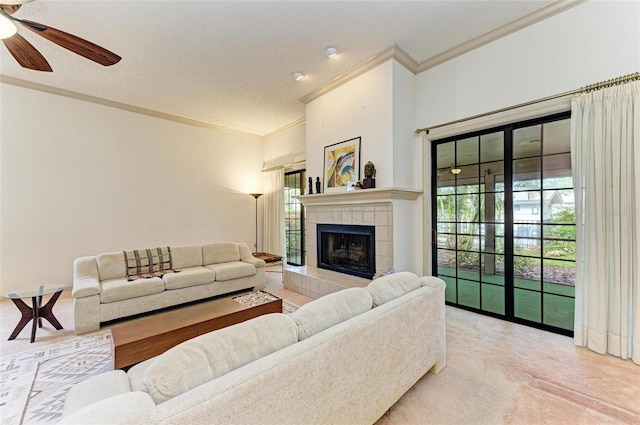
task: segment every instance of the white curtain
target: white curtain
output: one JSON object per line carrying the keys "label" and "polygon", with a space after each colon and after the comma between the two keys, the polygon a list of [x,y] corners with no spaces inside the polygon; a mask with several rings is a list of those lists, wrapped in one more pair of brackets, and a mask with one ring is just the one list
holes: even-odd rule
{"label": "white curtain", "polygon": [[636,81],[580,95],[572,100],[572,123],[571,142],[577,228],[576,289],[575,312],[575,344],[603,354],[608,353],[640,364],[640,82]]}
{"label": "white curtain", "polygon": [[265,189],[264,204],[263,249],[264,252],[285,256],[284,231],[284,169],[276,170],[264,173],[264,185]]}

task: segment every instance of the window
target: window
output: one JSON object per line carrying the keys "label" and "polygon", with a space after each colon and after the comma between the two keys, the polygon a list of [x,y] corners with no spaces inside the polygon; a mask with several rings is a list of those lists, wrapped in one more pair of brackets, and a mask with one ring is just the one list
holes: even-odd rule
{"label": "window", "polygon": [[301,266],[305,264],[304,240],[304,207],[295,196],[303,195],[303,183],[305,180],[305,170],[301,170],[285,174],[284,190],[285,214],[285,237],[287,264]]}

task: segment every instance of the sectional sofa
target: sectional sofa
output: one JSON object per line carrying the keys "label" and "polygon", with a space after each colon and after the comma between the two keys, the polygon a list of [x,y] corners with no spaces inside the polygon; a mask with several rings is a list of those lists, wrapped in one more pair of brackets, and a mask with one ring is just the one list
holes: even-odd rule
{"label": "sectional sofa", "polygon": [[446,365],[444,281],[435,277],[418,277],[412,273],[402,272],[374,280],[365,288],[351,288],[327,295],[305,305],[290,315],[276,313],[262,316],[188,340],[158,356],[136,365],[127,371],[117,370],[95,376],[74,386],[66,399],[62,424],[128,423],[143,424],[240,424],[284,425],[311,424],[373,424],[420,379],[429,371],[439,373]]}
{"label": "sectional sofa", "polygon": [[74,328],[76,335],[98,330],[101,323],[142,313],[251,288],[255,290],[263,289],[265,284],[265,262],[254,257],[245,243],[220,242],[203,245],[186,245],[140,250],[112,252],[77,258],[74,262],[74,278],[72,292],[74,300]]}

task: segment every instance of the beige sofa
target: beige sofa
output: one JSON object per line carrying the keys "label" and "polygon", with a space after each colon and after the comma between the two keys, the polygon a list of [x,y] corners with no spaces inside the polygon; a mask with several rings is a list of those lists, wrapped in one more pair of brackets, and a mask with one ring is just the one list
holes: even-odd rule
{"label": "beige sofa", "polygon": [[435,277],[417,277],[407,271],[374,280],[367,288],[351,288],[327,295],[305,305],[291,315],[269,314],[189,340],[156,357],[134,366],[126,372],[117,370],[98,375],[76,385],[68,392],[62,422],[66,424],[115,423],[146,424],[305,424],[373,424],[428,371],[438,373],[446,365],[445,344],[444,281]]}
{"label": "beige sofa", "polygon": [[265,262],[254,257],[245,243],[221,242],[204,245],[169,246],[167,250],[170,254],[171,272],[158,276],[130,280],[127,276],[129,270],[125,258],[125,252],[113,252],[78,258],[74,260],[74,277],[72,293],[74,300],[74,328],[76,335],[98,330],[101,323],[142,313],[251,288],[258,290],[263,289],[265,284]]}

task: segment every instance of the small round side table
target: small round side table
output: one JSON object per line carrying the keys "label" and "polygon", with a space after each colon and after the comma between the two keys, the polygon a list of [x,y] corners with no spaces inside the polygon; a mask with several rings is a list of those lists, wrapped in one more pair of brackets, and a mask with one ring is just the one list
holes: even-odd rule
{"label": "small round side table", "polygon": [[[20,289],[14,292],[4,295],[4,297],[11,299],[13,302],[22,313],[22,318],[8,339],[9,340],[15,339],[29,321],[33,320],[30,343],[34,343],[37,326],[42,327],[42,317],[48,321],[58,330],[64,329],[51,310],[64,289],[61,285],[47,284],[26,288]],[[42,302],[43,295],[52,295],[48,302],[43,306]],[[22,299],[32,298],[32,307],[29,307]]]}

